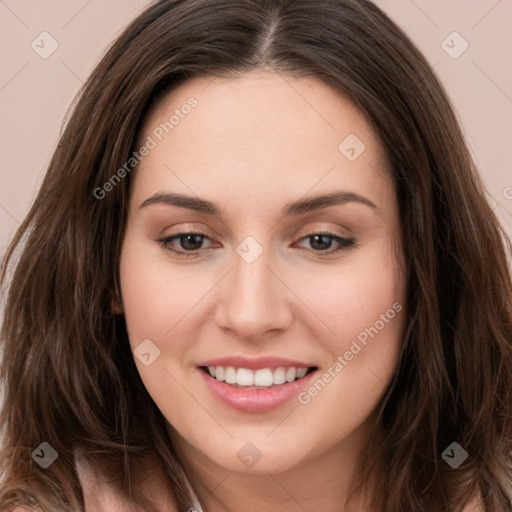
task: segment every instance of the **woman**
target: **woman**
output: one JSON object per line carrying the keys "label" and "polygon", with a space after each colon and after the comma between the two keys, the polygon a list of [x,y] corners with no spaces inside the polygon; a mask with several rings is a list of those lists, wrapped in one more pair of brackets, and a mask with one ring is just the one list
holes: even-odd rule
{"label": "woman", "polygon": [[86,83],[65,128],[38,197],[5,258],[3,280],[12,267],[2,337],[4,386],[1,509],[23,510],[36,505],[42,510],[200,510],[211,512],[239,510],[510,511],[512,447],[512,290],[502,233],[488,203],[448,99],[424,58],[392,21],[367,0],[286,1],[282,0],[163,0],[152,4],[118,38]]}

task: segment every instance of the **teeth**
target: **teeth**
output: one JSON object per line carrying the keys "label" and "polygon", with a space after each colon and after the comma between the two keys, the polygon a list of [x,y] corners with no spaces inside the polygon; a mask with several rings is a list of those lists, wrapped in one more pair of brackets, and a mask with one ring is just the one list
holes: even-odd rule
{"label": "teeth", "polygon": [[236,383],[241,386],[253,386],[254,382],[254,372],[251,370],[243,368],[239,368],[237,371],[236,376]]}
{"label": "teeth", "polygon": [[299,368],[301,369],[297,369],[297,378],[301,378],[305,376],[307,372],[307,368]]}
{"label": "teeth", "polygon": [[297,375],[297,371],[296,368],[291,367],[286,370],[286,380],[287,382],[291,382],[295,379]]}
{"label": "teeth", "polygon": [[234,367],[227,367],[225,370],[225,382],[229,384],[235,384],[237,381],[237,373]]}
{"label": "teeth", "polygon": [[271,369],[259,369],[254,374],[254,386],[261,386],[268,387],[273,385],[273,375]]}
{"label": "teeth", "polygon": [[280,385],[302,378],[306,375],[308,368],[304,368],[288,367],[289,368],[279,367],[274,369],[268,368],[259,369],[255,371],[244,368],[240,368],[217,366],[208,366],[209,375],[219,381],[223,381],[231,385],[246,387],[253,387],[262,388]]}
{"label": "teeth", "polygon": [[273,379],[274,385],[278,385],[283,384],[286,382],[286,372],[285,368],[281,367],[278,367],[274,372]]}

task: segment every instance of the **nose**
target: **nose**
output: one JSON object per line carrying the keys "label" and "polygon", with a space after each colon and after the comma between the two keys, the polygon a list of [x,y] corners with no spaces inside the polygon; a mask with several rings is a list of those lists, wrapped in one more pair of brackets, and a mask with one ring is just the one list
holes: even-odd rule
{"label": "nose", "polygon": [[215,314],[215,319],[218,326],[235,334],[238,338],[248,341],[257,341],[268,333],[282,331],[286,329],[293,321],[293,315],[290,305],[291,295],[286,287],[276,276],[269,266],[269,259],[265,252],[254,262],[248,263],[236,254],[234,256],[234,267],[221,284],[221,296]]}

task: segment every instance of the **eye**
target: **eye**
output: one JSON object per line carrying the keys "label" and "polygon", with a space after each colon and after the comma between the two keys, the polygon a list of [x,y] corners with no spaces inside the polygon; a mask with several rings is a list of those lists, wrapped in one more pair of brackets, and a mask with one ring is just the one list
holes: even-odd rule
{"label": "eye", "polygon": [[198,256],[197,252],[206,248],[202,246],[204,242],[209,239],[205,234],[193,232],[188,232],[184,233],[178,233],[174,235],[163,238],[157,241],[167,250],[180,257],[189,257]]}
{"label": "eye", "polygon": [[312,233],[302,238],[300,242],[308,241],[311,249],[315,252],[332,253],[342,250],[346,250],[355,246],[355,238],[347,238],[333,233],[325,232],[320,232],[318,233]]}
{"label": "eye", "polygon": [[[205,247],[204,243],[210,239],[207,235],[197,232],[182,232],[158,240],[165,250],[169,251],[179,257],[197,257],[202,250],[211,248],[213,244]],[[318,253],[329,254],[343,250],[347,250],[355,246],[355,238],[348,238],[329,232],[316,232],[307,235],[300,240],[299,244],[306,241],[313,252]]]}

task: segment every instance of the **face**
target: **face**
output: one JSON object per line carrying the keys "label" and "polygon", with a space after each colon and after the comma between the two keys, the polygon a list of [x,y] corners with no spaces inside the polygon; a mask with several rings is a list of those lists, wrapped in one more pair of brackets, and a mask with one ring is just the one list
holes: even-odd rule
{"label": "face", "polygon": [[365,441],[374,412],[396,370],[405,322],[405,288],[397,201],[384,150],[365,116],[347,99],[315,78],[291,78],[260,70],[229,79],[192,79],[167,95],[148,116],[139,141],[140,164],[133,176],[129,215],[120,262],[122,305],[137,368],[149,393],[169,423],[172,435],[182,452],[213,466],[241,472],[279,472],[306,465],[323,457],[342,457]]}

